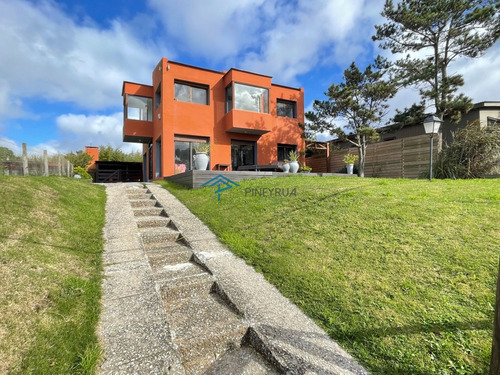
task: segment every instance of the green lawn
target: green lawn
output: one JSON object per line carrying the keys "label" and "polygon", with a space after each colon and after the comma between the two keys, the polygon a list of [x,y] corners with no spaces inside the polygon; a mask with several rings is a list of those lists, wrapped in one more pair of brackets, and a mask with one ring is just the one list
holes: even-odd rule
{"label": "green lawn", "polygon": [[[208,225],[234,252],[252,265],[311,317],[374,374],[487,374],[491,347],[494,295],[500,249],[500,180],[443,181],[340,178],[292,176],[283,178],[244,181],[237,187],[222,193],[218,203],[214,188],[191,190],[169,183],[163,184]],[[253,188],[296,188],[296,195],[291,197],[259,197],[247,192]]]}
{"label": "green lawn", "polygon": [[106,198],[104,188],[81,180],[57,177],[26,177],[0,176],[0,374],[93,374],[100,352],[95,330],[100,313],[102,236]]}

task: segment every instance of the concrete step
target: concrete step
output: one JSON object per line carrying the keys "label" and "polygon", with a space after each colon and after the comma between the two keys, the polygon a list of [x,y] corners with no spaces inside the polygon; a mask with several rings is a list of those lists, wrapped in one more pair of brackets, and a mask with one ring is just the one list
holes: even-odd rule
{"label": "concrete step", "polygon": [[159,206],[159,203],[154,199],[136,199],[132,200],[129,200],[129,202],[132,208],[150,207]]}
{"label": "concrete step", "polygon": [[193,255],[192,251],[188,248],[184,246],[180,246],[178,247],[167,248],[163,251],[158,251],[150,256],[148,256],[149,262],[154,273],[160,270],[167,265],[172,265],[189,262],[192,259]]}
{"label": "concrete step", "polygon": [[159,284],[159,292],[165,307],[168,308],[179,300],[192,298],[192,297],[197,295],[210,293],[210,291],[214,282],[214,277],[206,272],[188,277],[180,278],[172,280],[165,280]]}
{"label": "concrete step", "polygon": [[166,217],[168,216],[162,207],[146,207],[144,208],[137,208],[133,209],[134,217],[156,216],[162,216]]}
{"label": "concrete step", "polygon": [[138,217],[136,221],[139,229],[146,228],[161,227],[165,227],[169,224],[170,220],[169,218],[161,216],[155,217],[150,217],[146,216],[144,217]]}
{"label": "concrete step", "polygon": [[245,345],[227,352],[216,360],[209,369],[204,372],[203,375],[277,375],[281,373],[250,346]]}
{"label": "concrete step", "polygon": [[175,242],[179,238],[180,234],[179,232],[170,228],[166,227],[155,227],[151,228],[146,228],[140,231],[140,236],[142,239],[144,245],[161,243],[168,242]]}
{"label": "concrete step", "polygon": [[239,348],[241,344],[241,340],[245,332],[245,327],[242,326],[232,331],[215,331],[201,337],[193,338],[190,340],[173,340],[176,345],[177,350],[180,355],[182,363],[184,367],[186,375],[198,375],[202,374],[212,366],[214,362],[228,352]]}
{"label": "concrete step", "polygon": [[191,262],[185,262],[172,265],[165,265],[161,268],[157,269],[153,276],[157,283],[163,283],[183,278],[197,276],[203,274],[208,274],[205,270],[195,263]]}
{"label": "concrete step", "polygon": [[201,338],[205,336],[209,336],[219,332],[230,331],[240,328],[244,326],[240,317],[233,312],[216,294],[212,293],[204,294],[200,293],[189,298],[181,299],[164,306],[167,313],[170,326],[175,333],[175,339],[182,341]]}
{"label": "concrete step", "polygon": [[153,196],[150,192],[149,194],[145,189],[137,189],[137,191],[130,191],[126,193],[128,199],[149,199],[153,198]]}

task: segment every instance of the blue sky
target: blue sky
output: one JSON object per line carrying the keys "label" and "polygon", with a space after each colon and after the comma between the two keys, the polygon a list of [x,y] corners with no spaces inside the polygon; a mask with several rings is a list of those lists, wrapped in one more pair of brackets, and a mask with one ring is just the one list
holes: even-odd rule
{"label": "blue sky", "polygon": [[[380,15],[384,0],[244,0],[234,1],[212,0],[98,0],[80,1],[45,0],[39,1],[17,0],[0,0],[0,144],[18,152],[22,142],[26,142],[33,153],[46,149],[51,153],[77,151],[89,145],[109,144],[127,151],[139,150],[139,145],[122,143],[122,84],[124,80],[150,84],[152,69],[163,56],[175,61],[221,71],[233,67],[272,76],[275,83],[305,88],[306,111],[315,99],[324,99],[323,94],[331,83],[340,81],[343,70],[354,60],[361,68],[371,62],[375,54],[383,53],[390,59],[396,59],[371,41],[375,25],[384,22]],[[496,43],[483,58],[474,60],[460,59],[451,68],[464,75],[466,83],[463,91],[477,102],[487,100],[500,100],[500,43]],[[400,92],[391,103],[392,110],[409,106],[418,99],[416,90],[407,89]]]}

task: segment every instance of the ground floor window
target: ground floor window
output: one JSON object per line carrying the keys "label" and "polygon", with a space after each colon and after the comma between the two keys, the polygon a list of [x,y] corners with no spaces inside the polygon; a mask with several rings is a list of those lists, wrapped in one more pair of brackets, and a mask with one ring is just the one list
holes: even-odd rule
{"label": "ground floor window", "polygon": [[[205,143],[209,143],[208,138],[198,137],[179,136],[175,136],[174,139],[175,151],[174,170],[174,174],[182,173],[190,170],[194,169],[194,164],[195,146]],[[211,168],[208,164],[207,169]]]}
{"label": "ground floor window", "polygon": [[282,144],[278,144],[277,147],[277,153],[278,161],[284,161],[285,159],[289,159],[289,155],[291,151],[297,151],[297,147],[296,145]]}
{"label": "ground floor window", "polygon": [[238,167],[248,165],[252,165],[256,164],[256,154],[255,156],[256,149],[255,142],[245,141],[231,140],[231,156],[232,170],[234,171],[238,170]]}
{"label": "ground floor window", "polygon": [[161,137],[160,137],[156,140],[155,145],[155,178],[157,179],[161,177]]}

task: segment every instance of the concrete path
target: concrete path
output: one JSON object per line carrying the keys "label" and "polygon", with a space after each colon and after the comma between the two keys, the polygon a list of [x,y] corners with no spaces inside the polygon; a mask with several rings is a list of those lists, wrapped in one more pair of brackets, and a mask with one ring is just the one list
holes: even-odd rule
{"label": "concrete path", "polygon": [[104,359],[99,370],[99,374],[159,374],[212,375],[306,374],[369,374],[297,308],[285,298],[259,274],[225,248],[208,228],[172,195],[156,184],[135,184],[109,184],[106,188],[108,198],[106,209],[103,296],[99,333],[104,351]]}

